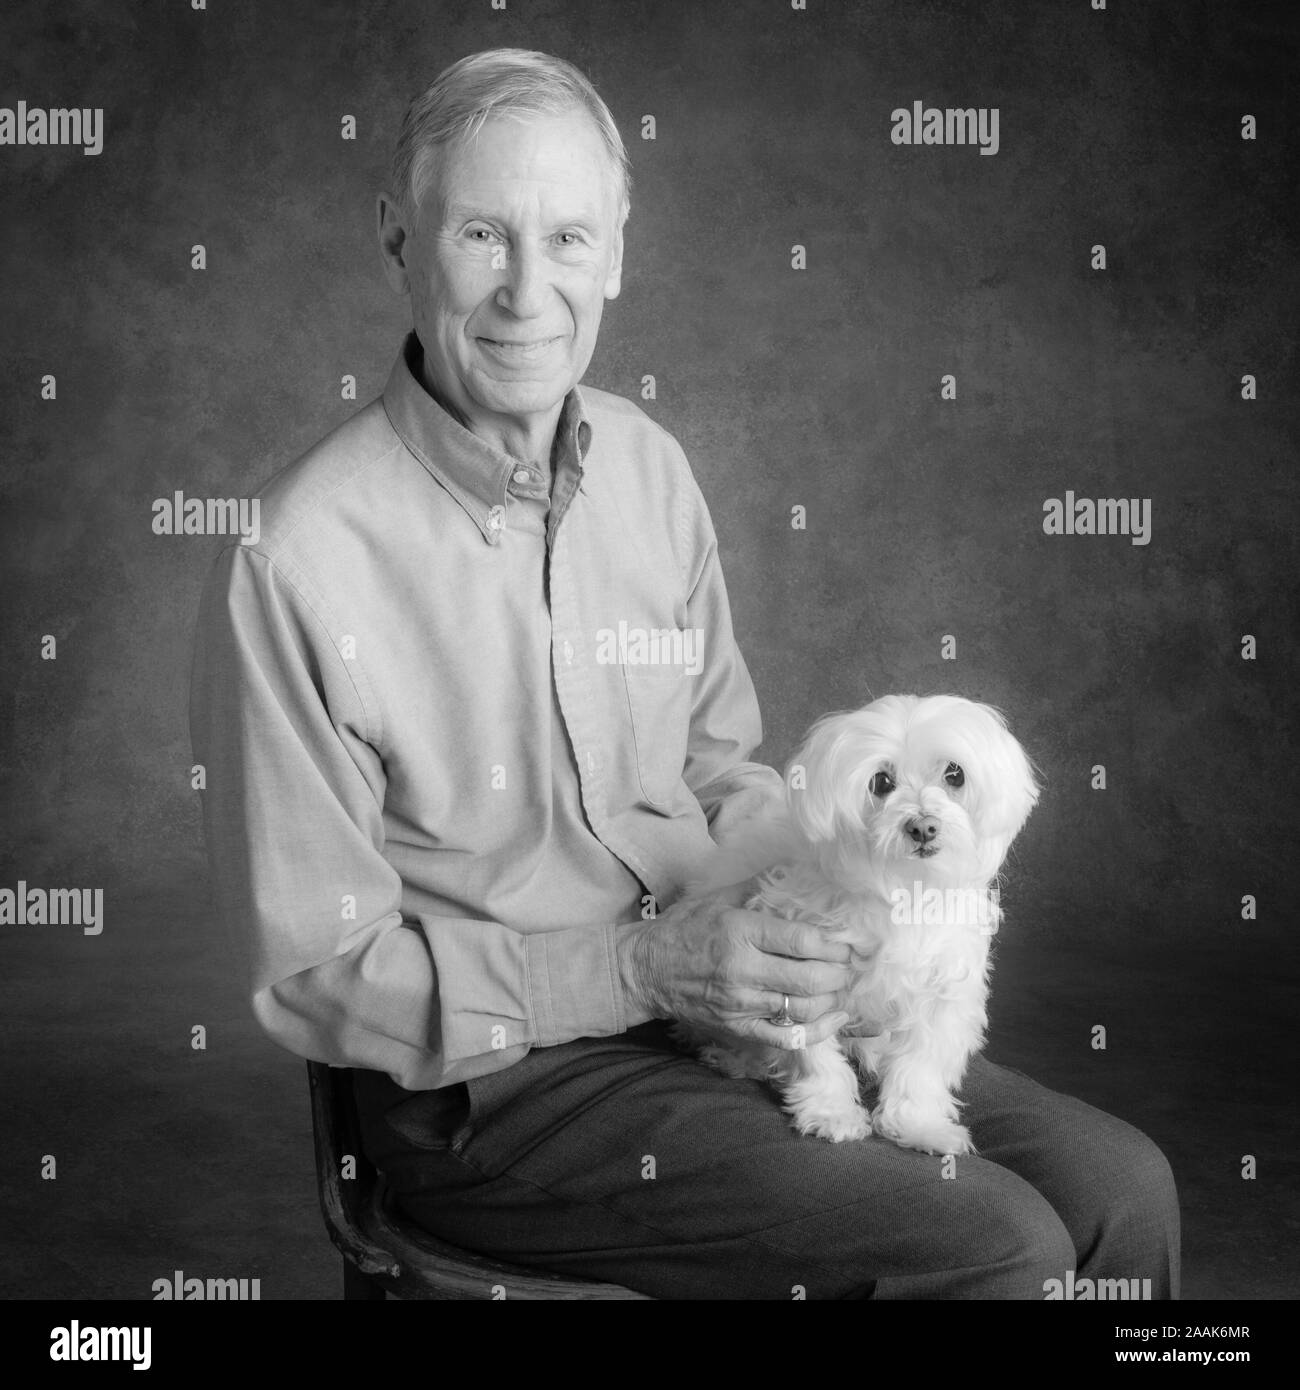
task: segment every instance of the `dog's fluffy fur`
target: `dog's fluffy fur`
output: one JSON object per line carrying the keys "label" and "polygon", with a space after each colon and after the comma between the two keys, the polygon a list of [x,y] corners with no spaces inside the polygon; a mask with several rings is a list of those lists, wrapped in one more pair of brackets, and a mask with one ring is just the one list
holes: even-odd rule
{"label": "dog's fluffy fur", "polygon": [[[813,727],[787,772],[787,814],[760,826],[722,857],[729,866],[690,891],[695,896],[747,877],[760,862],[767,867],[748,906],[781,917],[815,923],[863,959],[863,973],[854,991],[858,1025],[800,1051],[746,1042],[683,1023],[676,1035],[727,1075],[770,1079],[800,1132],[836,1141],[866,1138],[872,1131],[905,1147],[947,1155],[974,1151],[953,1094],[984,1037],[991,937],[1001,917],[994,882],[1007,852],[1039,796],[1032,766],[997,710],[957,697],[888,696],[856,711],[828,716]],[[879,1081],[879,1101],[868,1115],[853,1066]]]}

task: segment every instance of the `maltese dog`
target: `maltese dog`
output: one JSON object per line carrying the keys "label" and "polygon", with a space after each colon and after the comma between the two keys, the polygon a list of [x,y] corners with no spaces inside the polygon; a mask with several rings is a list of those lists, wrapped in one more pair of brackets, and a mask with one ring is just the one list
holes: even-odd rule
{"label": "maltese dog", "polygon": [[[772,1081],[799,1132],[835,1141],[865,1138],[874,1132],[904,1147],[941,1155],[974,1152],[955,1094],[970,1058],[984,1044],[991,938],[1001,919],[995,877],[1039,795],[1034,770],[997,710],[962,698],[889,695],[853,712],[830,715],[815,724],[787,770],[787,810],[776,821],[748,826],[748,838],[722,856],[733,868],[690,890],[696,895],[745,878],[757,863],[767,866],[746,906],[778,917],[815,923],[834,939],[848,942],[861,969],[851,1006],[858,1021],[823,1042],[805,1047],[796,1031],[790,1049],[718,1035],[696,1025],[678,1024],[676,1036],[725,1074]],[[862,1104],[855,1067],[879,1083],[877,1104],[870,1114]],[[772,1022],[797,1030],[786,1001]]]}

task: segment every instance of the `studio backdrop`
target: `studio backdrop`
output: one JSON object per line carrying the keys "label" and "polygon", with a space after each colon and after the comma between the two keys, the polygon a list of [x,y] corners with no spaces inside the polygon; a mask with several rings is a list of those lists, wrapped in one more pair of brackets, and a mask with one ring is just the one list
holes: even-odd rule
{"label": "studio backdrop", "polygon": [[[0,65],[5,801],[3,851],[6,1058],[25,1145],[3,1164],[15,1206],[56,1241],[72,1241],[98,1165],[49,1103],[82,1104],[87,1068],[112,1089],[127,1074],[158,1126],[129,1183],[136,1208],[223,1143],[220,1106],[183,1142],[165,1131],[219,1048],[234,1048],[242,1076],[301,1075],[258,1034],[212,916],[186,710],[197,598],[223,538],[185,527],[187,501],[244,498],[381,390],[410,317],[381,277],[374,205],[405,103],[455,58],[496,45],[544,49],[578,64],[610,104],[630,153],[633,183],[621,296],[608,307],[587,382],[632,400],[683,444],[717,527],[736,631],[765,716],[761,759],[781,767],[814,717],[890,692],[955,693],[998,705],[1041,771],[1045,790],[1005,872],[1006,929],[1027,949],[1169,962],[1152,993],[1180,993],[1186,966],[1236,983],[1213,1026],[1243,1038],[1253,1014],[1295,999],[1296,301],[1295,27],[1283,6],[1182,3],[852,3],[848,0],[524,0],[110,4],[63,0],[7,7]],[[28,921],[21,888],[88,890],[102,915],[96,926]],[[94,1279],[66,1269],[53,1290],[147,1297],[103,1253]],[[40,1157],[55,1153],[84,1187],[57,1202],[40,1189]],[[137,1233],[136,1269],[172,1270],[174,1244]],[[1236,1172],[1254,1134],[1232,1136],[1212,1162]],[[1271,1045],[1255,1070],[1276,1080],[1287,1063]],[[207,1023],[209,1056],[190,1046]]]}

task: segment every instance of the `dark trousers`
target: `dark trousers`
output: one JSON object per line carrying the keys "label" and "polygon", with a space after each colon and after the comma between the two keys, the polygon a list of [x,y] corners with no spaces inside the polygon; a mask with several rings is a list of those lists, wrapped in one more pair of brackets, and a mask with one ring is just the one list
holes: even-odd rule
{"label": "dark trousers", "polygon": [[612,1038],[584,1039],[534,1052],[504,1072],[437,1092],[409,1093],[374,1073],[357,1073],[366,1154],[388,1177],[408,1218],[450,1243],[513,1263],[622,1285],[664,1299],[918,1298],[1042,1299],[1051,1278],[1149,1280],[1153,1299],[1178,1297],[1180,1215],[1172,1174],[1159,1148],[1127,1123],[979,1057],[971,1063],[960,1097],[980,1156],[945,1159],[900,1149],[881,1138],[836,1144],[796,1134],[767,1085],[724,1078],[675,1048],[663,1024],[651,1023]]}

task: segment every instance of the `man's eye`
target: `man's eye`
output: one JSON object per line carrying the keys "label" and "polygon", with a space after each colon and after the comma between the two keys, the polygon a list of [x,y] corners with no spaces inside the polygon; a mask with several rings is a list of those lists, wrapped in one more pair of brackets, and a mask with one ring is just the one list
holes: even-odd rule
{"label": "man's eye", "polygon": [[879,797],[886,796],[895,789],[895,782],[891,775],[886,772],[882,771],[875,774],[868,785],[872,795]]}
{"label": "man's eye", "polygon": [[961,787],[965,781],[963,769],[953,761],[947,765],[944,775],[945,782],[954,787]]}
{"label": "man's eye", "polygon": [[[577,234],[570,232],[565,232],[558,234],[557,239],[561,241],[561,244],[567,247],[571,247],[576,245],[580,242]],[[568,240],[563,240],[568,237]]]}

